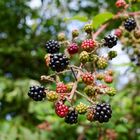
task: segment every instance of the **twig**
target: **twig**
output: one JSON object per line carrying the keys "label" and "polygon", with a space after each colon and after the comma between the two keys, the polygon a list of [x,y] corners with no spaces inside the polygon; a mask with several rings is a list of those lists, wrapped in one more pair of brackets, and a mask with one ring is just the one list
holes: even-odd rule
{"label": "twig", "polygon": [[77,70],[83,71],[84,70],[80,67],[78,67],[74,65],[70,65],[70,69],[71,67]]}
{"label": "twig", "polygon": [[[69,99],[72,100],[72,99],[77,88],[78,81],[75,81],[71,92],[70,95]],[[77,77],[78,79],[81,73],[80,70],[77,75]]]}
{"label": "twig", "polygon": [[[54,82],[56,80],[52,79],[53,76],[57,76],[56,75],[56,73],[46,76],[47,75],[42,75],[40,79],[43,81],[50,81]],[[71,72],[71,70],[67,70],[57,73],[57,75],[59,75],[67,72]],[[79,71],[75,69],[75,70],[72,71]]]}

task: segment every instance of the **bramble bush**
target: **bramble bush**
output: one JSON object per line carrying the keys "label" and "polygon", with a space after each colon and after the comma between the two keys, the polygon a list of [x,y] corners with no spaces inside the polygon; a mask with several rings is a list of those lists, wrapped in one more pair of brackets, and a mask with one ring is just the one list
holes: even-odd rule
{"label": "bramble bush", "polygon": [[[0,71],[3,76],[0,77],[0,116],[1,121],[0,132],[0,139],[4,140],[21,139],[19,140],[38,139],[71,139],[69,140],[97,139],[101,140],[106,139],[120,139],[124,140],[129,139],[140,139],[139,134],[139,113],[140,109],[139,86],[139,63],[140,23],[140,15],[139,8],[140,4],[138,0],[131,1],[120,0],[101,3],[98,1],[87,1],[84,8],[83,3],[75,2],[78,10],[73,9],[72,2],[67,1],[62,3],[58,1],[52,2],[42,1],[42,6],[38,9],[34,9],[29,6],[26,0],[19,2],[12,2],[7,0],[0,3],[0,6],[4,12],[0,13],[0,17],[3,23],[0,23],[1,31],[0,51],[2,58],[0,61],[2,65]],[[118,50],[122,46],[122,51],[130,58],[130,63],[123,63],[119,65],[113,64],[114,60],[120,57]],[[118,78],[125,79],[128,76],[127,84],[120,90],[116,88],[121,84]],[[118,67],[122,69],[127,66],[127,68],[123,75],[119,75],[116,70]],[[54,8],[63,14],[59,16],[49,8],[49,6]],[[82,29],[74,28],[73,22],[75,19],[78,28],[82,22]],[[93,4],[102,6],[104,12],[100,12],[100,8],[90,6]],[[72,23],[72,31],[68,31],[67,25],[70,23]],[[45,5],[48,6],[47,12],[52,16],[46,15]],[[34,21],[31,26],[27,23],[30,19]],[[62,4],[66,4],[67,8],[63,8]],[[109,11],[105,11],[107,6]],[[29,97],[34,99],[30,101]],[[79,14],[76,16],[77,10]],[[36,81],[40,78],[40,82]],[[12,18],[7,19],[7,16]],[[63,32],[61,30],[67,30]]]}

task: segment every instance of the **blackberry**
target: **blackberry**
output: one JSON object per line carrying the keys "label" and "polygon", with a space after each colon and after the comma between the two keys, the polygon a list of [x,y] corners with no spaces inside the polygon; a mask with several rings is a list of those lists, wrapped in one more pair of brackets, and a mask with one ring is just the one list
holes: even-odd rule
{"label": "blackberry", "polygon": [[42,86],[31,86],[29,90],[28,95],[29,97],[36,101],[39,101],[44,100],[42,99],[46,97],[45,88]]}
{"label": "blackberry", "polygon": [[136,61],[136,58],[134,57],[130,57],[130,59],[132,62]]}
{"label": "blackberry", "polygon": [[51,54],[50,57],[50,61],[49,65],[53,71],[57,71],[58,72],[62,71],[67,68],[67,66],[69,63],[69,61],[67,57],[61,53],[56,53],[58,54]]}
{"label": "blackberry", "polygon": [[100,122],[100,123],[107,122],[108,122],[111,117],[112,112],[111,107],[110,105],[105,103],[100,103],[102,104],[97,104],[95,109],[94,120],[96,120]]}
{"label": "blackberry", "polygon": [[78,120],[78,113],[74,110],[70,110],[66,117],[65,118],[65,122],[69,124],[76,124]]}
{"label": "blackberry", "polygon": [[104,42],[105,40],[104,45],[104,46],[108,46],[106,47],[111,48],[117,44],[117,40],[118,40],[116,36],[114,35],[109,35],[105,37],[104,38]]}
{"label": "blackberry", "polygon": [[126,30],[130,32],[135,29],[136,25],[136,22],[134,18],[129,18],[124,22],[124,26]]}
{"label": "blackberry", "polygon": [[45,46],[46,48],[47,53],[53,54],[59,52],[60,46],[58,42],[58,41],[53,40],[49,40],[46,44]]}

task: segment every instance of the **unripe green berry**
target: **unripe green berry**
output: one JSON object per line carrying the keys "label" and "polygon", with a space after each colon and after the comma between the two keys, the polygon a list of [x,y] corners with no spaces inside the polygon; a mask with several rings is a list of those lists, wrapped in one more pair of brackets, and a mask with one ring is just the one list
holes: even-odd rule
{"label": "unripe green berry", "polygon": [[66,85],[69,92],[70,91],[71,91],[74,84],[75,83],[71,82]]}
{"label": "unripe green berry", "polygon": [[85,87],[84,90],[84,91],[87,95],[88,96],[93,96],[95,92],[95,90],[93,86],[89,85]]}
{"label": "unripe green berry", "polygon": [[108,57],[110,60],[116,57],[117,56],[117,52],[115,51],[109,51],[108,56]]}
{"label": "unripe green berry", "polygon": [[112,87],[108,87],[108,89],[107,87],[105,91],[106,93],[107,94],[110,96],[114,96],[116,93],[116,89]]}
{"label": "unripe green berry", "polygon": [[92,62],[96,62],[98,60],[98,56],[94,54],[89,54],[89,61]]}
{"label": "unripe green berry", "polygon": [[92,32],[92,24],[86,24],[84,27],[84,31],[89,34]]}
{"label": "unripe green berry", "polygon": [[79,31],[76,29],[75,28],[72,32],[72,37],[74,38],[79,36]]}
{"label": "unripe green berry", "polygon": [[77,112],[80,114],[85,114],[87,111],[87,107],[88,109],[87,105],[86,105],[81,102],[80,101],[80,105],[79,103],[76,107]]}
{"label": "unripe green berry", "polygon": [[135,38],[138,39],[140,38],[140,30],[135,30],[134,33]]}
{"label": "unripe green berry", "polygon": [[86,51],[82,51],[80,54],[79,58],[82,63],[85,63],[89,61],[89,55]]}
{"label": "unripe green berry", "polygon": [[63,33],[59,33],[58,36],[58,40],[60,41],[64,41],[65,39],[65,34]]}
{"label": "unripe green berry", "polygon": [[135,48],[134,51],[135,54],[139,54],[140,53],[139,48]]}
{"label": "unripe green berry", "polygon": [[47,97],[48,101],[54,102],[55,101],[58,99],[58,94],[54,91],[50,91],[48,92],[47,93]]}
{"label": "unripe green berry", "polygon": [[104,74],[103,73],[100,73],[96,74],[96,79],[98,80],[102,80],[104,78]]}
{"label": "unripe green berry", "polygon": [[104,69],[108,66],[108,62],[106,58],[102,57],[99,57],[99,58],[96,64],[98,69]]}

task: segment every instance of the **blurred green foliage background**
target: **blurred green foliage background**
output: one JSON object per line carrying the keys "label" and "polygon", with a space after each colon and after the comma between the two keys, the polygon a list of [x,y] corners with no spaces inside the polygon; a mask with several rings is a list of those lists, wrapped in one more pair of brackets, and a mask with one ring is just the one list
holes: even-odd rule
{"label": "blurred green foliage background", "polygon": [[[136,67],[130,64],[128,65],[132,70],[134,77],[131,81],[127,81],[127,83],[122,89],[118,91],[117,95],[110,100],[113,108],[113,116],[109,123],[100,125],[96,123],[89,124],[84,117],[80,117],[81,124],[70,126],[64,123],[63,120],[57,117],[54,112],[53,105],[45,101],[37,103],[28,98],[27,93],[30,85],[39,84],[40,77],[41,75],[51,73],[45,65],[44,58],[45,52],[44,45],[47,40],[52,39],[56,39],[58,33],[64,30],[69,37],[70,30],[78,24],[79,28],[85,23],[78,21],[75,22],[71,21],[65,21],[64,19],[75,16],[75,15],[82,16],[89,19],[93,19],[93,17],[101,12],[108,11],[114,13],[118,12],[115,6],[115,1],[101,0],[48,0],[35,0],[31,2],[30,0],[1,0],[0,3],[0,140],[66,140],[64,139],[73,140],[85,140],[98,139],[99,135],[101,135],[103,139],[106,139],[106,129],[113,129],[117,135],[117,140],[140,140],[140,95],[139,97],[140,89],[140,81],[139,68]],[[105,34],[112,29],[120,25],[120,20],[111,26],[102,34]],[[139,11],[140,4],[136,2],[129,11]],[[116,75],[116,79],[120,76],[118,72]],[[34,4],[37,2],[39,3],[35,8]],[[117,79],[115,85],[119,84]],[[119,66],[123,68],[123,65]]]}

